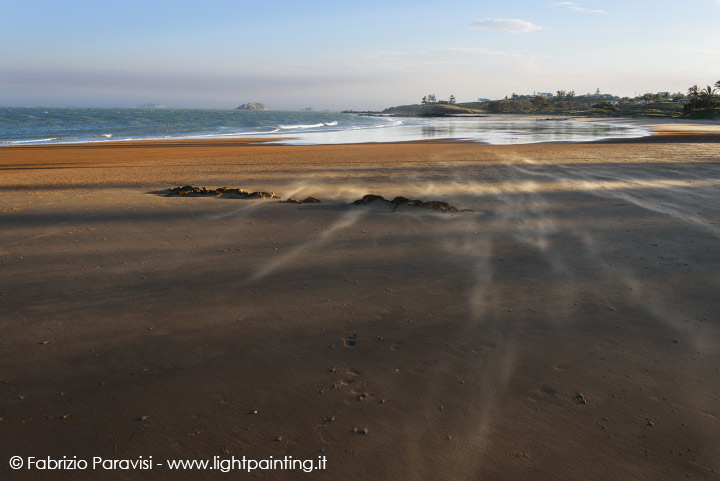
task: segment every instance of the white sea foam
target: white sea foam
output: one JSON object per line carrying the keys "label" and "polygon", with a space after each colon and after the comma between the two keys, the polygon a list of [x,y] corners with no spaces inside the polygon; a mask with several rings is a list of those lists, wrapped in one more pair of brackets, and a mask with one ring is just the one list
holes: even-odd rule
{"label": "white sea foam", "polygon": [[325,123],[316,123],[318,124],[292,125],[281,125],[280,124],[279,129],[283,130],[302,129],[315,128],[322,127],[326,125]]}
{"label": "white sea foam", "polygon": [[391,127],[395,127],[400,126],[404,124],[404,122],[400,120],[397,120],[390,123],[384,124],[377,124],[361,126],[353,126],[349,129],[354,130],[380,129],[385,129]]}
{"label": "white sea foam", "polygon": [[22,144],[33,143],[50,142],[55,141],[60,139],[56,138],[46,138],[44,139],[35,139],[25,140],[11,141],[7,141],[1,142],[4,144]]}
{"label": "white sea foam", "polygon": [[227,137],[234,138],[232,137],[251,136],[260,136],[272,134],[280,132],[280,129],[276,129],[271,131],[243,131],[220,133],[215,133],[189,136],[184,138],[214,138]]}

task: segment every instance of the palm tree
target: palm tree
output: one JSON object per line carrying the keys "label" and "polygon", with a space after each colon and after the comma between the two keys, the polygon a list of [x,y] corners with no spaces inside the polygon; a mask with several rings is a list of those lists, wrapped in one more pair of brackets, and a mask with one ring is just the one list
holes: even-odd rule
{"label": "palm tree", "polygon": [[699,96],[699,90],[697,85],[694,85],[688,89],[688,97],[692,102],[692,108],[694,111],[696,107],[696,103]]}
{"label": "palm tree", "polygon": [[570,109],[574,109],[574,105],[575,91],[570,91],[568,92],[567,93],[567,98],[570,102]]}
{"label": "palm tree", "polygon": [[716,82],[715,85],[716,88],[720,89],[720,80]]}
{"label": "palm tree", "polygon": [[700,97],[703,99],[703,103],[705,103],[707,109],[711,110],[714,108],[715,98],[717,92],[718,91],[709,85],[704,89],[699,92]]}

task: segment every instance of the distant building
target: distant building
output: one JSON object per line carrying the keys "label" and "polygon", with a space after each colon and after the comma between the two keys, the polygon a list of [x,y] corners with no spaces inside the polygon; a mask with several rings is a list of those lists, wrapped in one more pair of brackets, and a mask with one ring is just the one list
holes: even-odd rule
{"label": "distant building", "polygon": [[512,100],[530,100],[538,97],[547,98],[552,98],[553,94],[552,93],[540,92],[535,92],[532,94],[524,94],[520,95],[514,94],[511,97]]}

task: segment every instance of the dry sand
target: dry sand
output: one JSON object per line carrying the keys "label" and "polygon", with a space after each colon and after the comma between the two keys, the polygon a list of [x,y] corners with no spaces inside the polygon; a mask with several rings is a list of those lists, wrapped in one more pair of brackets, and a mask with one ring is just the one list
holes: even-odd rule
{"label": "dry sand", "polygon": [[[191,141],[10,148],[0,150],[0,478],[16,480],[199,479],[442,480],[644,480],[720,479],[720,152],[717,130],[669,135],[632,142],[498,146],[440,142],[312,147],[257,145],[235,141]],[[127,459],[208,459],[219,456],[327,458],[327,471],[242,473],[146,471],[70,472],[10,471],[7,462],[11,455]],[[319,197],[322,204],[296,205],[264,200],[161,196],[155,192],[185,184],[274,192],[284,198]],[[446,213],[411,209],[401,212],[346,205],[366,193],[445,201],[474,212]]]}

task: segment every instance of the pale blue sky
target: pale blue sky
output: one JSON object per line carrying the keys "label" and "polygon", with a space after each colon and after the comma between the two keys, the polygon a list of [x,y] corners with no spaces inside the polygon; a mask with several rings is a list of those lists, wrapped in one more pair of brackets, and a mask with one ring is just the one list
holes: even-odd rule
{"label": "pale blue sky", "polygon": [[599,88],[604,92],[626,95],[660,90],[685,91],[689,85],[715,83],[720,77],[720,0],[657,1],[583,0],[572,2],[506,0],[502,2],[450,0],[441,3],[417,0],[346,2],[334,1],[296,2],[282,1],[250,2],[207,0],[202,2],[174,1],[66,1],[0,0],[0,105],[89,106],[130,106],[149,102],[178,107],[231,108],[243,102],[260,101],[273,108],[377,109],[392,105],[417,102],[424,94],[433,93],[443,99],[454,93],[459,102],[484,97],[497,98],[516,92],[575,90],[579,95]]}

